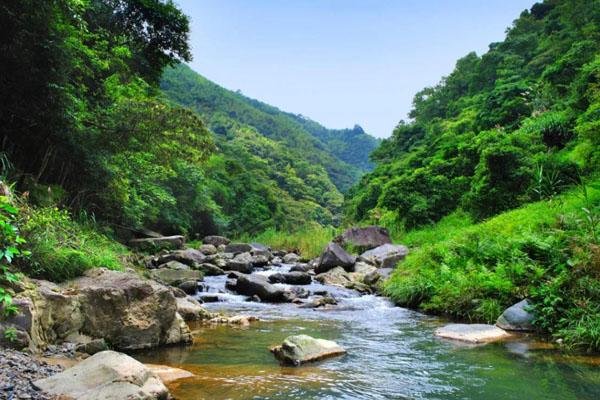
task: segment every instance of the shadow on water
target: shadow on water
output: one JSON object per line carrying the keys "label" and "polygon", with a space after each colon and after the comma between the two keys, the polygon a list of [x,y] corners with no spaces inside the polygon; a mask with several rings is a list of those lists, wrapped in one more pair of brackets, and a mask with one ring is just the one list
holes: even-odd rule
{"label": "shadow on water", "polygon": [[[195,340],[192,346],[167,348],[140,353],[135,356],[143,362],[166,364],[192,371],[196,377],[174,381],[169,387],[177,399],[385,399],[550,399],[573,400],[600,399],[600,358],[564,356],[540,342],[524,337],[504,343],[481,346],[468,346],[435,338],[432,331],[444,322],[405,309],[394,307],[385,299],[373,296],[359,296],[354,292],[329,287],[340,299],[338,310],[320,311],[299,308],[293,304],[275,305],[245,302],[241,297],[224,294],[225,301],[208,305],[211,310],[235,314],[257,315],[262,320],[246,328],[226,326],[193,326]],[[279,343],[287,336],[301,333],[336,341],[349,351],[345,356],[298,368],[280,366],[267,349]],[[220,278],[208,281],[219,291],[224,283]]]}

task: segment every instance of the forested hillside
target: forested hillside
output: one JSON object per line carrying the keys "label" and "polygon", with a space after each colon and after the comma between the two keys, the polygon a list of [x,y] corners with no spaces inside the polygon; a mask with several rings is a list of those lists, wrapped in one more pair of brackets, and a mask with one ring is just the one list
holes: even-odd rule
{"label": "forested hillside", "polygon": [[587,175],[598,170],[599,157],[600,69],[600,4],[596,1],[550,1],[536,4],[517,19],[509,30],[504,41],[491,44],[488,52],[481,56],[471,53],[457,61],[454,71],[437,85],[424,89],[415,95],[409,122],[402,122],[372,155],[377,166],[374,172],[365,176],[353,190],[348,205],[348,215],[356,221],[383,218],[409,228],[433,222],[461,207],[476,219],[482,219],[531,201],[550,198],[576,182],[580,174]]}
{"label": "forested hillside", "polygon": [[315,166],[322,166],[340,192],[344,192],[359,179],[362,174],[372,168],[368,157],[377,144],[377,140],[367,134],[360,128],[341,130],[330,130],[311,120],[298,115],[282,112],[277,108],[245,96],[239,93],[224,89],[196,73],[183,64],[165,71],[160,87],[170,99],[181,105],[187,106],[198,112],[216,133],[226,137],[229,121],[250,127],[263,136],[283,144],[298,161],[307,161]]}

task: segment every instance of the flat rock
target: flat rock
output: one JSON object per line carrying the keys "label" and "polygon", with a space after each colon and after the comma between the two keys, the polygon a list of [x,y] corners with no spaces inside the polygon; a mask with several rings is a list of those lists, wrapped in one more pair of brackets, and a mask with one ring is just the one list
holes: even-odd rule
{"label": "flat rock", "polygon": [[513,331],[530,331],[534,330],[533,321],[536,316],[527,309],[531,306],[527,299],[521,301],[506,309],[501,315],[496,322],[496,325],[501,329]]}
{"label": "flat rock", "polygon": [[375,248],[385,244],[391,244],[391,240],[387,229],[377,226],[370,226],[366,227],[356,227],[348,229],[341,235],[337,237],[335,241],[341,243],[343,246],[350,245],[366,250]]}
{"label": "flat rock", "polygon": [[166,268],[159,268],[150,271],[150,276],[154,279],[164,284],[173,286],[177,286],[184,282],[193,281],[199,281],[203,279],[203,275],[201,271],[187,269],[183,270],[174,269]]}
{"label": "flat rock", "polygon": [[485,343],[497,341],[505,339],[512,336],[504,330],[493,325],[483,324],[449,324],[440,328],[435,331],[435,335],[442,338],[456,340],[471,343]]}
{"label": "flat rock", "polygon": [[349,254],[339,245],[337,243],[331,242],[327,246],[321,255],[315,271],[318,274],[325,272],[336,267],[342,267],[346,269],[351,269],[356,261],[354,257]]}
{"label": "flat rock", "polygon": [[328,358],[345,354],[347,352],[336,343],[332,341],[314,338],[307,335],[291,336],[285,339],[282,345],[271,348],[270,350],[280,362],[284,364],[295,365],[295,366]]}
{"label": "flat rock", "polygon": [[164,365],[150,364],[144,364],[147,368],[159,378],[164,384],[168,384],[174,381],[181,379],[193,377],[196,375],[186,370],[181,369]]}
{"label": "flat rock", "polygon": [[[226,273],[223,269],[216,265],[209,263],[202,263],[196,268],[200,271],[206,276],[212,276],[223,275]],[[226,266],[226,262],[221,265]]]}
{"label": "flat rock", "polygon": [[372,249],[365,252],[360,255],[359,260],[362,261],[373,264],[379,268],[393,268],[397,263],[405,258],[408,253],[408,249],[406,246],[402,245],[384,244],[384,245]]}
{"label": "flat rock", "polygon": [[144,400],[165,399],[169,397],[169,392],[159,378],[150,369],[131,357],[124,354],[112,351],[104,351],[95,354],[76,365],[58,374],[33,382],[34,386],[46,393],[63,398],[69,398],[81,400],[106,400],[129,399]]}

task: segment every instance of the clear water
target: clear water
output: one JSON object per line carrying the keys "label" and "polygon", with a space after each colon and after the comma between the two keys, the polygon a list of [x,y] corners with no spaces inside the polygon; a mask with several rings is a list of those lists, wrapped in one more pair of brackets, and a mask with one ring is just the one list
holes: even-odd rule
{"label": "clear water", "polygon": [[[310,290],[329,290],[340,302],[334,310],[303,309],[291,304],[280,305],[246,302],[244,297],[228,293],[218,293],[222,302],[207,304],[209,309],[230,314],[256,315],[262,320],[247,327],[215,326],[194,326],[195,341],[192,346],[167,348],[136,354],[142,362],[160,363],[182,368],[195,373],[195,377],[174,382],[169,388],[178,400],[205,399],[498,399],[579,399],[600,400],[600,358],[566,356],[531,338],[522,336],[507,343],[470,346],[434,338],[433,332],[443,321],[394,306],[384,298],[373,296],[359,296],[356,292],[315,284],[308,286]],[[333,340],[349,351],[345,356],[297,368],[280,366],[268,350],[288,336],[301,333]],[[224,292],[225,277],[213,277],[205,279],[211,292]]]}

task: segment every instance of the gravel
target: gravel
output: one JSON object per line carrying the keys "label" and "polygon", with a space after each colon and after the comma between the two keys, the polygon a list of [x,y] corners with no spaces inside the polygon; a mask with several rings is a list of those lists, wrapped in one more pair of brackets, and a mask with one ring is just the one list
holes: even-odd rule
{"label": "gravel", "polygon": [[54,365],[38,360],[27,353],[9,349],[0,349],[0,399],[12,400],[31,399],[50,400],[54,397],[43,394],[32,385],[33,381],[44,378],[62,371],[62,367]]}

